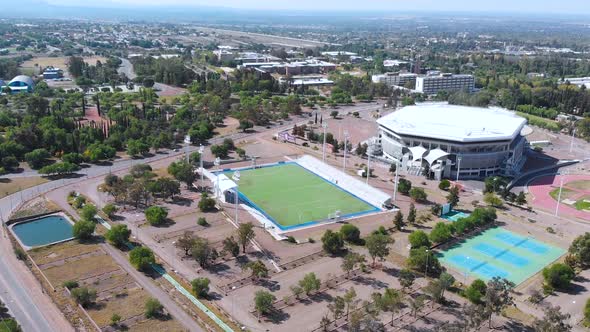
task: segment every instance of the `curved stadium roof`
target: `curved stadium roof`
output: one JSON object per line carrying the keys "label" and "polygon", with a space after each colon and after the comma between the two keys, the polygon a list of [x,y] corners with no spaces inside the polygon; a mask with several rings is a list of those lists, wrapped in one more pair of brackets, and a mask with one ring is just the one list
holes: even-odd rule
{"label": "curved stadium roof", "polygon": [[465,143],[472,142],[514,139],[520,132],[526,123],[525,119],[507,110],[499,108],[485,108],[451,105],[440,103],[426,103],[418,105],[405,107],[378,120],[378,124],[400,135],[424,137],[441,140],[453,141]]}
{"label": "curved stadium roof", "polygon": [[19,75],[15,77],[9,82],[9,86],[13,84],[14,83],[21,82],[31,87],[34,87],[34,82],[31,77],[24,75]]}

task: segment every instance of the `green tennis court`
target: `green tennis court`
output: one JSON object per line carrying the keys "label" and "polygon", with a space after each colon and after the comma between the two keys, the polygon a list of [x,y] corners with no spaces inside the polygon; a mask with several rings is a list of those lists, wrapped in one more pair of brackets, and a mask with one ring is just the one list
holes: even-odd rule
{"label": "green tennis court", "polygon": [[[291,228],[330,218],[336,211],[340,211],[340,216],[352,216],[380,210],[375,207],[297,164],[293,163],[275,165],[253,169],[240,170],[239,191],[242,199],[263,213],[281,229]],[[233,171],[227,171],[226,175],[231,178]]]}
{"label": "green tennis court", "polygon": [[458,270],[462,273],[482,279],[487,280],[497,277],[505,278],[518,285],[557,259],[565,253],[564,249],[552,246],[529,237],[522,236],[499,227],[487,230],[479,235],[460,243],[440,254],[439,258],[442,263]]}

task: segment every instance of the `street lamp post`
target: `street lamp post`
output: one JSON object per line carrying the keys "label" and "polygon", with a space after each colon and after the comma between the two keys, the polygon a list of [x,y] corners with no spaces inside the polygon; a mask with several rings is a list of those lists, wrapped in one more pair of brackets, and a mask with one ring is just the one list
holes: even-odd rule
{"label": "street lamp post", "polygon": [[460,181],[459,180],[460,170],[462,157],[460,156],[458,156],[457,159],[458,165],[456,178],[456,182]]}
{"label": "street lamp post", "polygon": [[429,261],[429,254],[430,250],[428,249],[426,249],[426,259],[425,272],[424,277],[427,278],[428,265]]}
{"label": "street lamp post", "polygon": [[393,203],[395,203],[397,194],[398,184],[398,175],[400,164],[398,164],[397,160],[394,160],[395,165],[396,165],[394,181],[394,186],[393,199]]}
{"label": "street lamp post", "polygon": [[574,130],[573,128],[572,134],[570,146],[570,151],[568,152],[572,153],[574,144],[574,141],[576,129],[574,126]]}
{"label": "street lamp post", "polygon": [[343,157],[344,155],[343,162],[343,172],[347,171],[346,170],[346,164],[347,150],[347,146],[348,142],[349,134],[347,130],[345,130],[344,133],[344,147],[343,145],[344,152]]}
{"label": "street lamp post", "polygon": [[322,124],[323,130],[323,138],[322,155],[322,161],[325,162],[326,156],[326,131],[328,126],[326,121]]}
{"label": "street lamp post", "polygon": [[236,184],[235,191],[235,220],[236,224],[240,224],[238,222],[238,209],[239,201],[238,188],[238,184],[240,180],[240,173],[241,172],[237,171],[233,174],[232,178]]}

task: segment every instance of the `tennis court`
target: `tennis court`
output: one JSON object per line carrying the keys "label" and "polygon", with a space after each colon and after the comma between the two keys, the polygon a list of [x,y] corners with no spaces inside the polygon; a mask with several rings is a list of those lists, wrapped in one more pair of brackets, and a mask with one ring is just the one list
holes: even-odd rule
{"label": "tennis court", "polygon": [[[247,203],[261,212],[283,230],[298,227],[331,218],[338,210],[341,217],[350,217],[379,211],[379,209],[337,186],[296,163],[285,163],[280,165],[266,166],[261,168],[240,170],[239,192],[240,200]],[[227,171],[226,175],[231,178],[233,171]]]}
{"label": "tennis court", "polygon": [[479,235],[460,243],[440,254],[439,258],[441,262],[469,276],[487,280],[497,276],[507,279],[518,285],[541,270],[564,254],[566,250],[543,243],[530,237],[522,236],[499,227],[485,231]]}

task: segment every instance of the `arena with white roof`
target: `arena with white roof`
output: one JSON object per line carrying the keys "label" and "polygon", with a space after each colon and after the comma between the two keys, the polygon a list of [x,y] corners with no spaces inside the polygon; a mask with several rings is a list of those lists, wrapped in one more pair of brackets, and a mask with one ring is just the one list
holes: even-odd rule
{"label": "arena with white roof", "polygon": [[436,179],[447,178],[456,179],[458,173],[460,179],[482,178],[496,174],[513,176],[519,173],[526,160],[524,153],[526,139],[521,133],[526,124],[526,120],[507,110],[498,108],[486,108],[459,106],[439,103],[426,103],[418,105],[405,107],[379,119],[379,141],[385,157],[398,163],[402,170],[415,174],[424,174]]}

